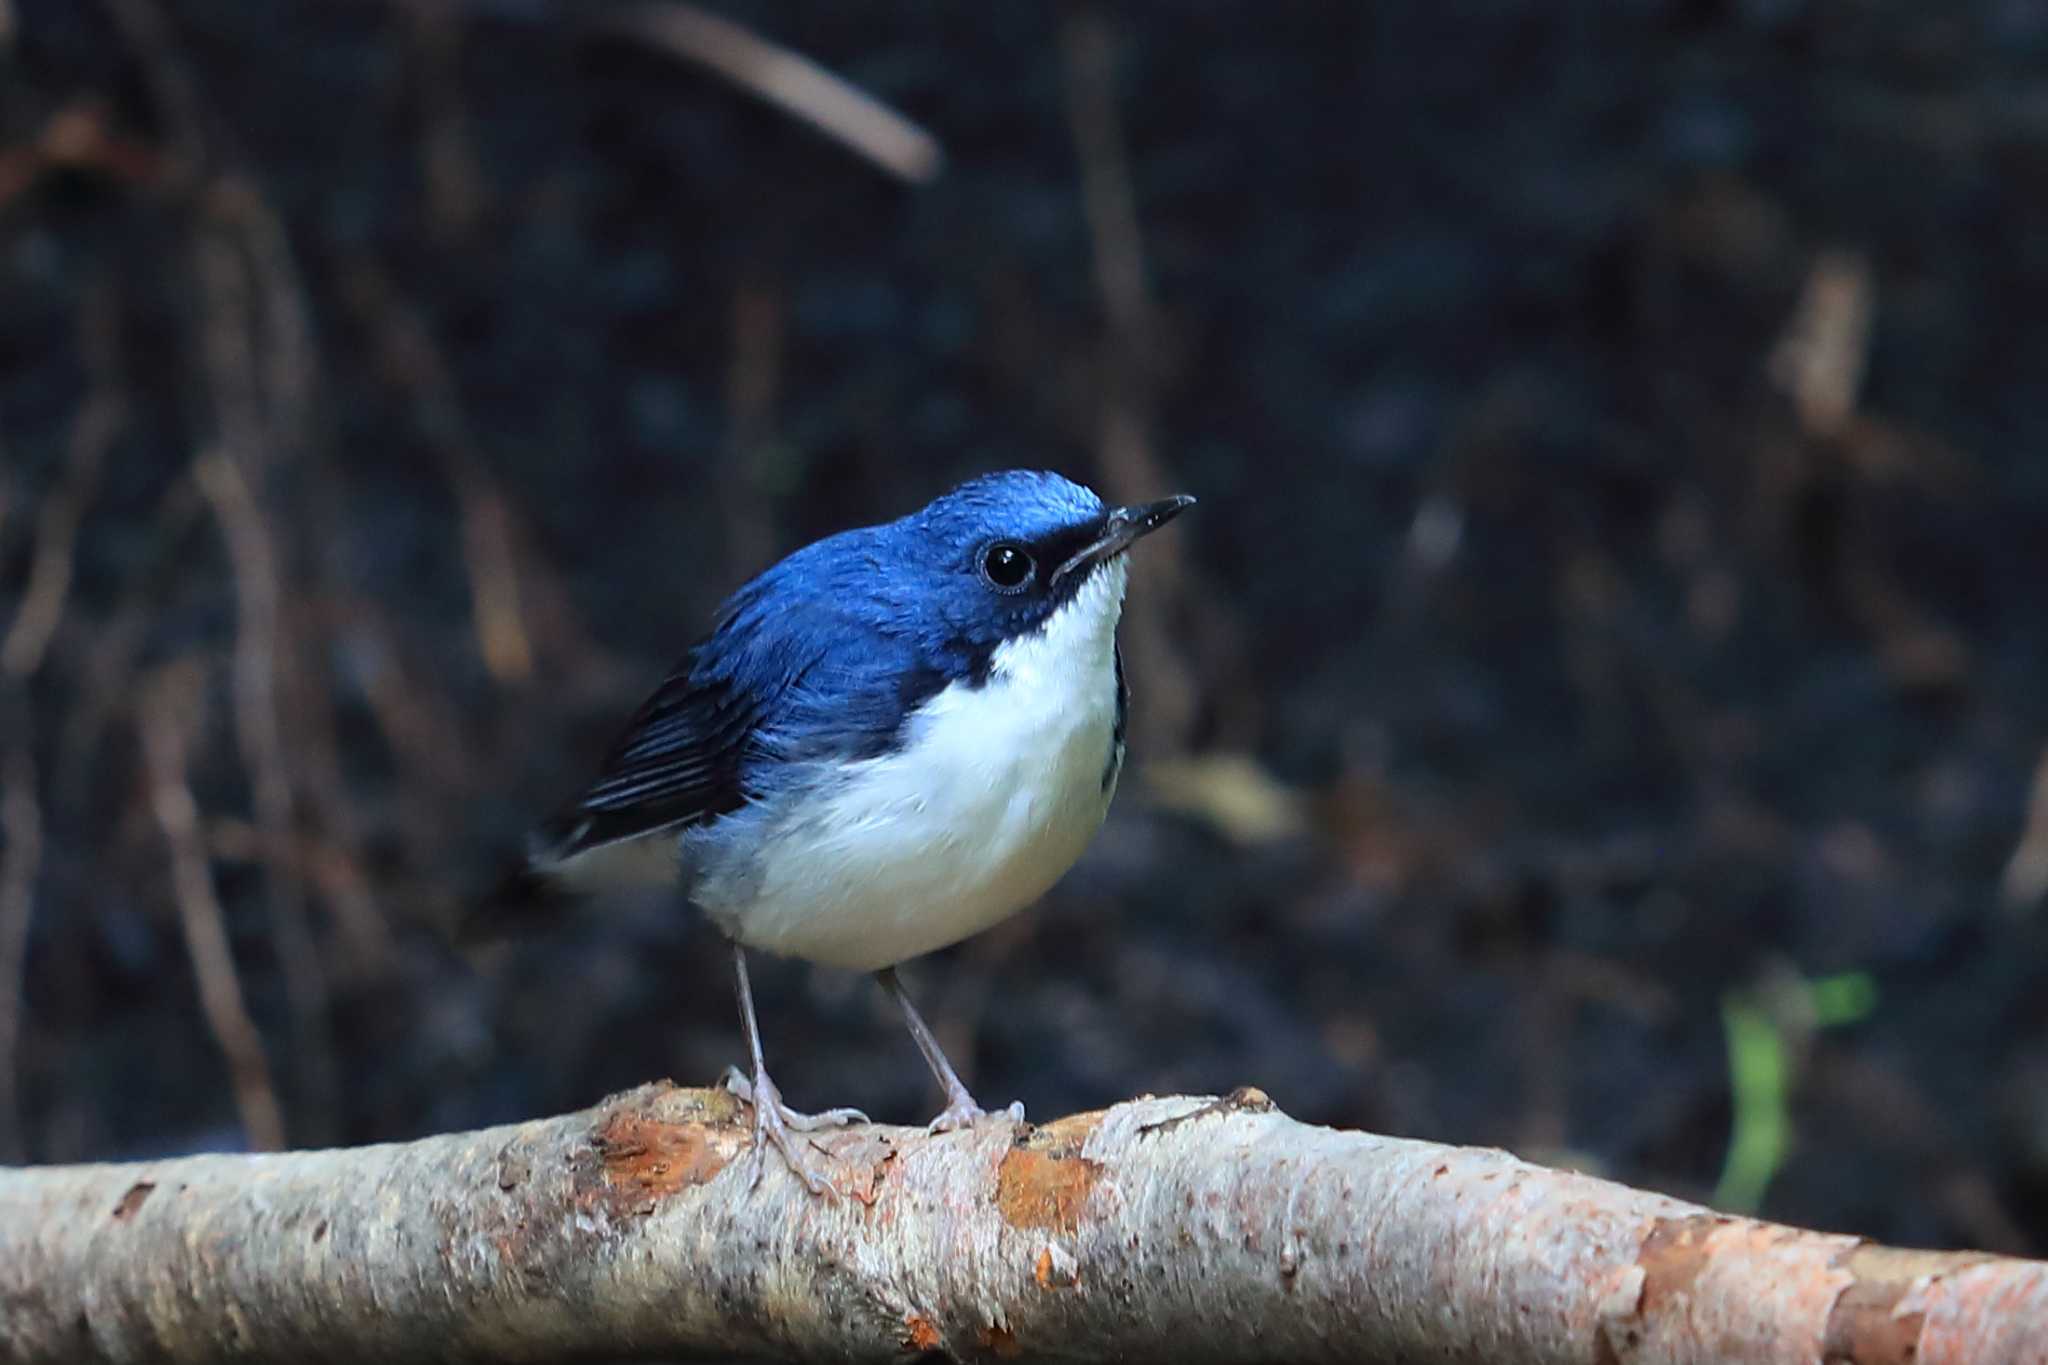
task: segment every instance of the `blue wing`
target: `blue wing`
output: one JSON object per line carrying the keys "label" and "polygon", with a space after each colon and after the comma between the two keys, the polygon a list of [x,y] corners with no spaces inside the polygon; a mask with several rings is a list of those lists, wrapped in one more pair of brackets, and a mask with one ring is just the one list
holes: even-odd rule
{"label": "blue wing", "polygon": [[769,699],[721,679],[697,680],[688,660],[638,710],[600,768],[599,775],[577,801],[543,830],[544,855],[559,858],[665,827],[695,823],[735,810],[746,800],[741,776],[744,759]]}
{"label": "blue wing", "polygon": [[890,746],[905,716],[942,688],[955,670],[948,651],[935,650],[876,610],[874,597],[805,589],[801,572],[815,545],[741,589],[723,610],[718,626],[635,714],[583,795],[542,829],[536,856],[553,860],[656,830],[698,824],[734,811],[766,790],[790,762],[870,758]]}

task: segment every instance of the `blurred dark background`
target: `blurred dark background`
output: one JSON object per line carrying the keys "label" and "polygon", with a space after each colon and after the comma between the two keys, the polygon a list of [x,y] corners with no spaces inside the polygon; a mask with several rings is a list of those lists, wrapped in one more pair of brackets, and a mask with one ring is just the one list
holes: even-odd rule
{"label": "blurred dark background", "polygon": [[[2033,0],[1488,0],[1480,4],[1011,6],[793,4],[634,9],[515,0],[0,0],[0,1153],[37,1162],[383,1139],[548,1113],[660,1074],[706,1082],[741,1052],[723,953],[673,906],[625,905],[474,956],[442,931],[524,827],[586,779],[619,722],[745,576],[810,537],[907,510],[974,471],[1046,464],[1124,500],[1192,490],[1203,505],[1140,555],[1124,633],[1137,705],[1135,765],[1092,852],[1037,910],[908,973],[981,1098],[1048,1116],[1138,1093],[1258,1085],[1299,1118],[1513,1149],[1731,1207],[1901,1241],[2048,1253],[2048,838],[2047,700],[2048,6]],[[757,976],[772,1066],[792,1102],[919,1120],[935,1107],[924,1066],[867,980],[780,963]],[[802,55],[913,120],[944,148],[936,174],[913,136],[887,161],[848,143],[845,107],[820,119],[763,100],[756,41]]]}

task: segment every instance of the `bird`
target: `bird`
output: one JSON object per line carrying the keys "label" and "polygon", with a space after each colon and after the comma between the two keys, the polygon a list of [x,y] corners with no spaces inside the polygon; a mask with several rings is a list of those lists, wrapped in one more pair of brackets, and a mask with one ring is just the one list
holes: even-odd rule
{"label": "bird", "polygon": [[1012,469],[974,477],[897,520],[838,532],[796,550],[739,588],[718,610],[713,625],[631,717],[587,788],[530,834],[523,857],[472,913],[469,931],[488,930],[531,911],[653,884],[692,904],[727,942],[750,1069],[728,1068],[724,1083],[753,1111],[749,1188],[759,1183],[768,1147],[816,1194],[829,1186],[794,1136],[867,1119],[854,1108],[803,1114],[786,1105],[767,1068],[746,963],[750,950],[871,974],[894,1002],[946,1099],[930,1131],[963,1129],[992,1117],[976,1103],[902,985],[897,966],[983,931],[1034,903],[1075,863],[1104,820],[1124,764],[1129,696],[1117,635],[1131,547],[1195,503],[1187,494],[1121,507],[1053,471]]}

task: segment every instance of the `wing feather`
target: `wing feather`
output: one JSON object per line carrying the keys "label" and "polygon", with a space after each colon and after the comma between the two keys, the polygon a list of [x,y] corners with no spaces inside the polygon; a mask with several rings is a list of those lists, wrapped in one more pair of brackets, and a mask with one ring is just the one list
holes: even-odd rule
{"label": "wing feather", "polygon": [[543,829],[540,853],[551,859],[566,858],[595,847],[671,827],[698,823],[738,809],[746,800],[741,768],[765,709],[764,698],[749,695],[730,678],[693,678],[687,662],[650,697],[633,717],[600,768],[598,776],[575,803]]}

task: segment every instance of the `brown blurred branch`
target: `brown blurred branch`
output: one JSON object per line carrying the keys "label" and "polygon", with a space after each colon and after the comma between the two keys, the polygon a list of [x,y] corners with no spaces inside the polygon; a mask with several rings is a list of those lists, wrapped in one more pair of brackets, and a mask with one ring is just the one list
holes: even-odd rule
{"label": "brown blurred branch", "polygon": [[[294,658],[282,613],[285,573],[275,546],[265,492],[268,470],[295,450],[300,428],[298,408],[306,381],[293,371],[310,360],[285,361],[297,351],[297,326],[285,319],[297,314],[297,284],[262,261],[260,224],[275,221],[254,187],[221,175],[211,185],[212,212],[192,233],[193,268],[203,301],[200,350],[216,445],[195,458],[193,474],[226,544],[236,595],[236,636],[233,660],[234,732],[260,826],[280,838],[294,827],[296,781],[281,727],[280,701]],[[302,884],[289,870],[273,864],[264,867],[265,898],[276,953],[287,983],[297,1061],[316,1130],[327,1122],[335,1095],[333,1051],[327,1032],[328,987]]]}
{"label": "brown blurred branch", "polygon": [[118,373],[115,297],[110,289],[96,285],[81,310],[80,349],[94,378],[92,388],[72,428],[61,483],[44,500],[37,522],[28,583],[0,646],[0,799],[0,835],[5,841],[5,864],[0,866],[0,1154],[25,1149],[19,1100],[19,1043],[25,1008],[26,955],[43,844],[42,791],[35,760],[29,681],[40,671],[65,611],[74,574],[77,532],[100,482],[104,462],[126,419]]}
{"label": "brown blurred branch", "polygon": [[208,824],[208,845],[212,856],[221,861],[273,864],[317,888],[336,909],[355,958],[355,969],[373,975],[389,970],[392,942],[375,900],[369,877],[352,851],[353,843],[318,839],[309,835],[289,834],[281,838],[240,820],[224,819]]}
{"label": "brown blurred branch", "polygon": [[471,589],[478,648],[493,677],[506,684],[526,681],[534,671],[534,651],[522,592],[524,575],[514,546],[514,518],[510,502],[473,439],[448,368],[428,329],[379,269],[364,262],[348,278],[349,297],[357,313],[376,334],[391,380],[414,402],[423,434],[458,502],[464,559]]}
{"label": "brown blurred branch", "polygon": [[64,613],[74,573],[74,550],[79,527],[99,485],[106,456],[125,423],[125,407],[117,374],[113,292],[100,286],[92,291],[81,311],[80,346],[95,382],[72,428],[61,482],[42,502],[27,587],[0,646],[0,674],[17,681],[37,673]]}
{"label": "brown blurred branch", "polygon": [[1840,434],[1854,416],[1870,347],[1874,288],[1868,264],[1856,253],[1837,249],[1818,252],[1795,313],[1768,358],[1768,375],[1793,403],[1802,427],[1809,435],[1826,437]]}
{"label": "brown blurred branch", "polygon": [[770,496],[777,410],[783,376],[788,315],[788,292],[777,277],[745,272],[734,286],[732,308],[732,353],[727,372],[726,392],[729,417],[726,466],[720,484],[728,563],[737,581],[745,579],[773,557],[774,543]]}
{"label": "brown blurred branch", "polygon": [[[214,515],[227,546],[236,593],[237,619],[233,664],[235,733],[244,766],[251,776],[257,825],[268,839],[282,844],[294,833],[294,787],[280,715],[280,677],[291,654],[281,617],[282,573],[266,519],[239,467],[226,454],[203,454],[194,464],[194,476]],[[297,1041],[317,1109],[326,1110],[333,1097],[333,1053],[327,1034],[328,992],[325,973],[306,912],[303,884],[296,867],[267,861],[264,870],[275,947],[287,979]]]}
{"label": "brown blurred branch", "polygon": [[[296,780],[283,733],[281,697],[294,692],[296,655],[284,611],[290,576],[275,535],[271,470],[298,455],[306,437],[311,388],[317,368],[303,290],[284,224],[255,177],[243,171],[229,123],[213,117],[170,12],[155,0],[106,0],[174,151],[176,199],[187,215],[182,236],[200,306],[194,355],[213,429],[194,465],[196,480],[224,534],[236,588],[235,734],[252,789],[259,826],[281,839],[295,824]],[[263,879],[271,932],[293,1011],[296,1068],[314,1128],[324,1124],[333,1107],[334,1063],[327,1028],[328,987],[302,884],[288,869],[266,863]]]}
{"label": "brown blurred branch", "polygon": [[463,99],[462,68],[463,30],[461,0],[409,0],[402,8],[407,22],[411,63],[416,69],[408,87],[420,110],[419,155],[430,223],[436,236],[447,245],[459,245],[469,239],[484,219],[488,203],[486,180]]}
{"label": "brown blurred branch", "polygon": [[[21,1114],[19,1041],[25,1012],[26,952],[42,852],[43,826],[39,785],[29,735],[9,716],[0,718],[0,732],[10,736],[5,752],[0,754],[0,918],[0,1159],[21,1159],[27,1147]],[[5,699],[26,709],[26,696]]]}
{"label": "brown blurred branch", "polygon": [[185,772],[191,737],[199,719],[203,678],[196,663],[170,665],[144,685],[138,720],[150,787],[151,805],[169,848],[173,890],[206,1019],[228,1061],[232,1084],[249,1144],[258,1149],[277,1149],[284,1144],[283,1124],[260,1035],[246,1009],[211,874],[197,808]]}
{"label": "brown blurred branch", "polygon": [[117,134],[110,126],[110,116],[105,105],[93,97],[81,96],[53,112],[32,141],[0,148],[0,207],[34,188],[48,175],[63,171],[92,173],[123,184],[146,187],[156,183],[166,169],[165,160],[155,147]]}
{"label": "brown blurred branch", "polygon": [[2026,818],[2020,838],[2004,869],[2001,884],[2001,898],[2008,911],[2015,913],[2033,910],[2048,891],[2048,749],[2044,749],[2037,761],[2031,785]]}
{"label": "brown blurred branch", "polygon": [[0,1336],[14,1361],[495,1358],[742,1351],[817,1360],[1055,1356],[1061,1359],[1671,1361],[2048,1361],[2048,1264],[1969,1253],[1917,1253],[1713,1213],[1669,1198],[1522,1162],[1505,1153],[1301,1126],[1251,1090],[1220,1101],[1151,1098],[1025,1130],[998,1123],[956,1135],[864,1126],[822,1138],[840,1172],[837,1197],[812,1197],[779,1165],[751,1192],[742,1179],[747,1123],[726,1094],[649,1085],[577,1114],[508,1127],[353,1150],[0,1172]]}
{"label": "brown blurred branch", "polygon": [[697,62],[766,101],[807,122],[900,179],[918,184],[933,179],[942,167],[943,157],[938,141],[909,119],[807,58],[707,10],[680,0],[657,0],[604,11],[591,21],[603,30],[633,37],[656,49]]}
{"label": "brown blurred branch", "polygon": [[[1158,498],[1172,483],[1154,442],[1152,408],[1159,371],[1159,333],[1115,83],[1116,44],[1107,19],[1091,8],[1072,12],[1060,29],[1068,119],[1080,163],[1084,207],[1091,234],[1097,286],[1108,325],[1101,347],[1097,440],[1103,484],[1117,502]],[[1197,703],[1182,650],[1168,624],[1186,570],[1176,542],[1133,562],[1133,575],[1142,585],[1126,607],[1124,636],[1137,676],[1145,679],[1145,702],[1132,715],[1142,750],[1165,757],[1186,747]]]}

